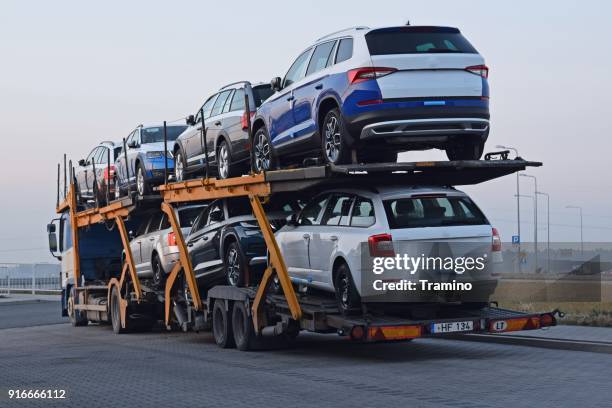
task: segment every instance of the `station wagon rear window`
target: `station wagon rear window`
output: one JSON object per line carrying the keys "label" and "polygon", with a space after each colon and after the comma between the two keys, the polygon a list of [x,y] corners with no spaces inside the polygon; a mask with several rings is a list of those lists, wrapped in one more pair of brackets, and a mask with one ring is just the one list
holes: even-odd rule
{"label": "station wagon rear window", "polygon": [[394,28],[375,30],[368,33],[365,37],[371,55],[419,54],[444,53],[460,53],[477,54],[476,50],[458,30],[454,28],[440,27],[402,27],[398,28]]}
{"label": "station wagon rear window", "polygon": [[271,88],[272,87],[269,84],[263,85],[253,87],[252,89],[256,107],[258,107],[267,99],[274,93]]}
{"label": "station wagon rear window", "polygon": [[[144,128],[141,133],[141,140],[142,144],[155,143],[164,141],[163,131],[163,127],[150,127],[148,128]],[[186,128],[186,126],[166,126],[167,140],[172,141],[176,139]]]}
{"label": "station wagon rear window", "polygon": [[488,221],[484,215],[474,203],[468,197],[462,196],[449,197],[432,195],[427,196],[386,200],[383,202],[389,225],[391,229],[471,225],[487,225]]}

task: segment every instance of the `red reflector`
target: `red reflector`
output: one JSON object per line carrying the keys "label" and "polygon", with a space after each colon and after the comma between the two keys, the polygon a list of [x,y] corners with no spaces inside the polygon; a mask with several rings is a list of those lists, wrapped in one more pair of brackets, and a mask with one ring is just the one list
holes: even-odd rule
{"label": "red reflector", "polygon": [[540,316],[540,323],[541,327],[555,326],[556,325],[556,321],[555,317],[551,314],[544,314]]}
{"label": "red reflector", "polygon": [[365,106],[369,105],[382,104],[384,101],[381,99],[374,99],[370,100],[366,100],[358,102],[357,103],[358,106]]}
{"label": "red reflector", "polygon": [[365,335],[365,331],[363,327],[361,326],[354,326],[351,330],[350,334],[350,338],[353,340],[359,340],[363,339]]}

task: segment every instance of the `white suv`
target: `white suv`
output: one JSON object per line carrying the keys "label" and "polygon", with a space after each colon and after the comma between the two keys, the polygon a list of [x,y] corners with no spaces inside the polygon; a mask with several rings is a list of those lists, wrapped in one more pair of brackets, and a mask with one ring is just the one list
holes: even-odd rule
{"label": "white suv", "polygon": [[482,212],[466,194],[453,188],[435,187],[419,187],[411,188],[392,186],[391,187],[332,190],[317,195],[285,226],[276,233],[276,238],[293,282],[336,294],[341,312],[346,312],[359,306],[363,286],[371,277],[372,269],[364,265],[361,250],[364,244],[372,250],[373,246],[387,245],[391,243],[435,241],[453,242],[459,246],[463,242],[475,242],[491,249],[492,262],[499,261],[501,254],[501,243],[497,230],[492,227]]}

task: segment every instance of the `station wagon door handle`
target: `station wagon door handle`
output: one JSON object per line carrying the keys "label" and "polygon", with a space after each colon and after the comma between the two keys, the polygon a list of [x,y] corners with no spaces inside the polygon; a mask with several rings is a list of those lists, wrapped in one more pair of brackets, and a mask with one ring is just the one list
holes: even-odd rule
{"label": "station wagon door handle", "polygon": [[332,235],[331,237],[330,235],[330,240],[333,241],[337,241],[338,239],[338,237],[334,235]]}
{"label": "station wagon door handle", "polygon": [[156,239],[154,237],[150,237],[149,240],[149,241],[153,241]]}
{"label": "station wagon door handle", "polygon": [[205,241],[206,241],[210,238],[207,236],[203,236],[201,239]]}
{"label": "station wagon door handle", "polygon": [[315,89],[320,90],[324,87],[323,86],[322,84],[319,84],[315,86]]}
{"label": "station wagon door handle", "polygon": [[217,121],[216,123],[215,121],[215,126],[221,126],[221,121]]}
{"label": "station wagon door handle", "polygon": [[294,98],[294,96],[292,95],[288,97],[287,98],[286,100],[288,101],[292,101]]}

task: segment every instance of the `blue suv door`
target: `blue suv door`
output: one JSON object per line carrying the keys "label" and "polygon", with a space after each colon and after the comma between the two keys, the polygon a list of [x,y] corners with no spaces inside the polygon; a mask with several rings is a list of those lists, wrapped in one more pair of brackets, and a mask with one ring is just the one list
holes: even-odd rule
{"label": "blue suv door", "polygon": [[318,45],[314,50],[309,62],[304,79],[296,83],[293,93],[294,99],[293,113],[295,124],[292,137],[294,142],[308,142],[317,130],[316,121],[316,113],[314,108],[316,105],[318,97],[324,89],[324,79],[329,75],[323,70],[331,63],[334,48],[337,41],[333,40]]}
{"label": "blue suv door", "polygon": [[284,144],[292,140],[293,132],[295,125],[293,110],[294,102],[294,97],[293,92],[294,88],[293,84],[304,77],[311,50],[311,48],[301,54],[295,61],[285,76],[283,83],[283,89],[271,97],[267,103],[269,111],[269,116],[270,120],[269,127],[269,131],[270,139],[275,148],[281,151]]}

